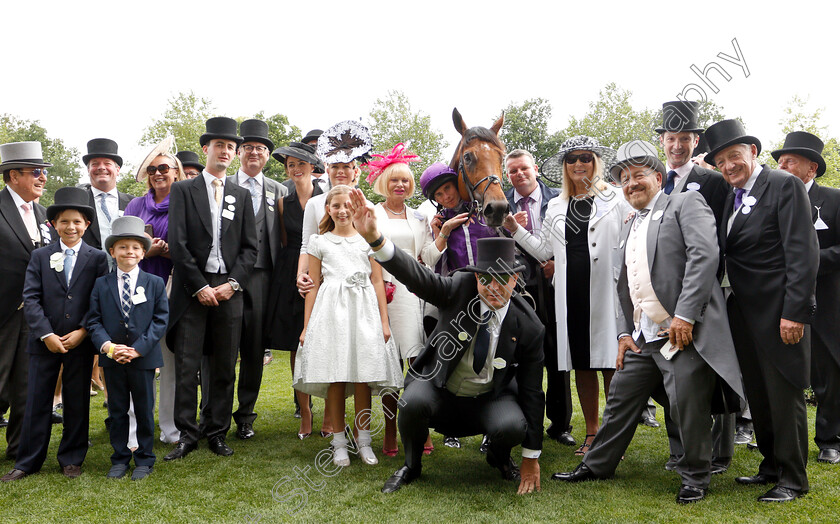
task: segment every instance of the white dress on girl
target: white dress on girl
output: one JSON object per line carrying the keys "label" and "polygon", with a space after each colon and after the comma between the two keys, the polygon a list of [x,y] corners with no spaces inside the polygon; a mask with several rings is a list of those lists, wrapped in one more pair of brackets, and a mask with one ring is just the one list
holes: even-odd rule
{"label": "white dress on girl", "polygon": [[296,390],[325,399],[330,383],[347,382],[346,397],[354,393],[354,383],[367,383],[377,396],[383,388],[400,389],[403,385],[399,354],[392,338],[387,344],[384,340],[381,318],[374,288],[370,280],[371,270],[368,245],[359,234],[346,238],[328,232],[323,235],[312,235],[308,244],[308,253],[321,260],[321,274],[323,278],[307,326],[304,345],[298,350],[293,383]]}

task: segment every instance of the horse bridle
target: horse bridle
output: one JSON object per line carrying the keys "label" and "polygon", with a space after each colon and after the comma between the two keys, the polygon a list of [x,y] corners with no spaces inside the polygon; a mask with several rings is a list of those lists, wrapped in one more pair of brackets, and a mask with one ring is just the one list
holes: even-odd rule
{"label": "horse bridle", "polygon": [[[470,203],[474,208],[476,215],[480,217],[485,202],[484,198],[487,191],[494,183],[499,185],[502,189],[502,184],[500,178],[493,174],[484,177],[474,184],[470,181],[465,168],[465,154],[463,151],[463,146],[461,146],[462,152],[459,158],[459,174],[467,190]],[[481,194],[481,202],[476,197],[476,188],[486,181],[487,183]]]}

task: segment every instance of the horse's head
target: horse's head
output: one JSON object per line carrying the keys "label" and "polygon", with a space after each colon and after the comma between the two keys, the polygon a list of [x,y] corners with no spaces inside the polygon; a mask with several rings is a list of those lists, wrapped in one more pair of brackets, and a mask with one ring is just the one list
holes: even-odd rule
{"label": "horse's head", "polygon": [[502,168],[506,148],[499,138],[498,134],[504,122],[504,113],[489,129],[482,127],[467,128],[457,108],[453,110],[453,121],[456,129],[462,137],[449,166],[458,174],[458,186],[462,199],[467,202],[477,202],[488,226],[499,227],[508,213],[509,205],[502,189]]}

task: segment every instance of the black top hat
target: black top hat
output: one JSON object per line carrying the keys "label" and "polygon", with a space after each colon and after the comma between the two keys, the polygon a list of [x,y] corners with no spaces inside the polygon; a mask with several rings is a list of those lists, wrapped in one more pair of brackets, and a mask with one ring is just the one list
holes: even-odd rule
{"label": "black top hat", "polygon": [[704,160],[715,167],[715,156],[725,149],[733,145],[740,144],[752,144],[756,146],[757,150],[757,155],[761,150],[761,144],[758,138],[748,135],[740,121],[733,119],[727,119],[716,123],[711,126],[705,131],[705,136],[710,150]]}
{"label": "black top hat", "polygon": [[663,122],[662,126],[655,129],[656,133],[673,132],[693,132],[697,133],[704,130],[698,124],[698,115],[700,104],[694,101],[672,101],[663,104],[662,114]]}
{"label": "black top hat", "polygon": [[47,208],[46,214],[49,221],[53,221],[59,212],[68,209],[74,209],[83,213],[90,222],[94,222],[95,210],[89,205],[90,197],[87,190],[77,187],[64,187],[57,189],[54,195],[54,203]]}
{"label": "black top hat", "polygon": [[242,136],[243,142],[249,142],[253,141],[262,143],[270,150],[274,150],[274,144],[268,136],[269,127],[267,123],[261,120],[255,119],[244,120],[240,125],[240,132]]}
{"label": "black top hat", "polygon": [[316,154],[314,147],[300,142],[292,142],[287,146],[280,147],[273,151],[272,156],[277,160],[285,165],[286,157],[289,156],[308,162],[314,166],[319,164],[320,161]]}
{"label": "black top hat", "polygon": [[187,150],[180,151],[175,155],[181,162],[184,167],[194,167],[202,171],[205,169],[205,165],[201,164],[200,159],[197,153]]}
{"label": "black top hat", "polygon": [[215,138],[233,141],[237,144],[237,148],[243,142],[243,138],[238,135],[237,130],[237,124],[234,119],[226,117],[214,117],[206,120],[206,132],[200,136],[200,145],[203,147],[211,140]]}
{"label": "black top hat", "polygon": [[305,144],[313,140],[317,141],[318,138],[323,134],[323,130],[319,129],[314,129],[307,132],[305,136],[300,141]]}
{"label": "black top hat", "polygon": [[483,238],[477,240],[477,258],[474,266],[466,266],[463,270],[478,273],[492,273],[511,274],[523,271],[526,268],[516,260],[515,253],[515,241],[510,238]]}
{"label": "black top hat", "polygon": [[110,139],[104,138],[91,139],[87,144],[88,153],[81,158],[86,166],[92,158],[108,158],[116,162],[118,166],[122,167],[123,163],[123,159],[118,154],[118,146],[116,142]]}
{"label": "black top hat", "polygon": [[787,153],[798,154],[818,164],[816,175],[818,177],[824,174],[826,170],[826,163],[822,155],[824,144],[818,137],[810,133],[801,131],[796,131],[788,134],[781,149],[771,152],[771,156],[778,162],[781,155]]}
{"label": "black top hat", "polygon": [[705,132],[699,132],[699,138],[697,146],[694,151],[694,154],[697,155],[709,152],[709,146],[705,136]]}

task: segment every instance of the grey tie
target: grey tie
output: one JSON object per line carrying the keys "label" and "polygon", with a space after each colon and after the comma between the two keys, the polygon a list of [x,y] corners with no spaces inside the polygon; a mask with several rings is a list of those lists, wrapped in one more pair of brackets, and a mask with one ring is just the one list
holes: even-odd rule
{"label": "grey tie", "polygon": [[637,212],[634,222],[632,226],[632,231],[636,231],[646,216],[650,211],[650,209],[644,209]]}
{"label": "grey tie", "polygon": [[248,180],[249,184],[249,189],[251,196],[254,214],[256,215],[260,209],[261,203],[261,196],[258,190],[255,178],[250,176]]}
{"label": "grey tie", "polygon": [[75,254],[74,250],[68,248],[65,251],[64,269],[66,281],[68,288],[69,288],[73,266],[74,266],[74,256]]}
{"label": "grey tie", "polygon": [[110,225],[112,220],[110,213],[106,204],[106,200],[107,194],[101,192],[99,196],[100,202],[100,207],[104,215],[107,220],[108,225]]}

